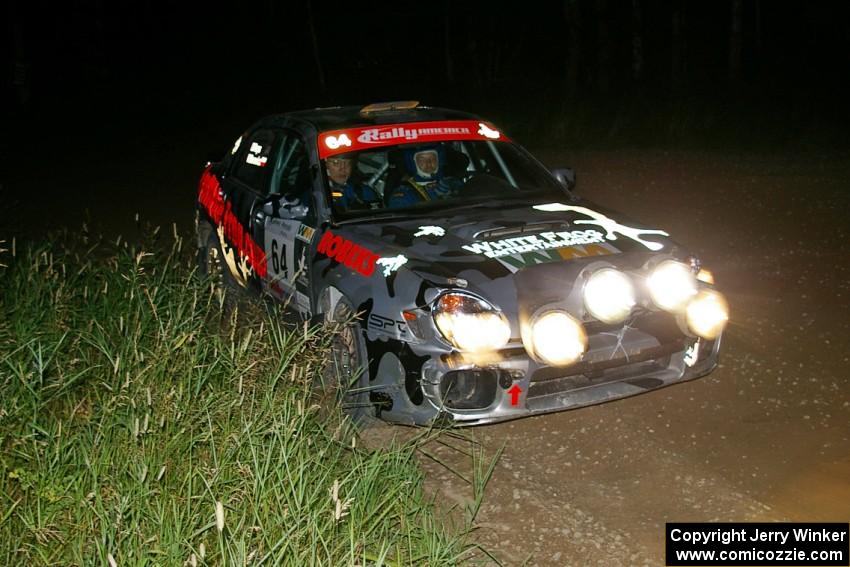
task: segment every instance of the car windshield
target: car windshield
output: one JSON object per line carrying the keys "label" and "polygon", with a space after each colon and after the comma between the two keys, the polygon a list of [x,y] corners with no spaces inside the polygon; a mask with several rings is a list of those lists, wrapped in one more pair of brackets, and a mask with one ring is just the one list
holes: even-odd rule
{"label": "car windshield", "polygon": [[520,147],[508,141],[472,140],[433,141],[425,144],[407,143],[336,154],[322,160],[326,191],[336,219],[379,218],[413,215],[433,210],[480,204],[507,203],[513,201],[524,203],[530,198],[547,196],[557,200],[564,197],[564,190],[547,170]]}

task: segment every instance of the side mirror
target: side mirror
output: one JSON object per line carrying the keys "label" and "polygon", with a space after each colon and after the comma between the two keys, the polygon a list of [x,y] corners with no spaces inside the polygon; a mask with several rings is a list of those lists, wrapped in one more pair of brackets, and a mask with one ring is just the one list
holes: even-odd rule
{"label": "side mirror", "polygon": [[552,175],[558,182],[560,184],[569,191],[573,191],[576,185],[576,175],[574,169],[566,167],[559,167],[551,169]]}

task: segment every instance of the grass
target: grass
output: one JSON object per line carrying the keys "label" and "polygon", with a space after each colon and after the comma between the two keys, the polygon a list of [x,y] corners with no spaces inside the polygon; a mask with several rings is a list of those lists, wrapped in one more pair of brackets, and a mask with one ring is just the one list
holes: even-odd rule
{"label": "grass", "polygon": [[233,325],[220,294],[195,278],[178,237],[170,250],[121,243],[87,243],[85,237],[62,236],[73,245],[0,246],[0,534],[0,564],[133,565],[449,565],[467,562],[477,551],[469,535],[490,468],[479,466],[472,511],[462,519],[440,510],[425,492],[416,453],[423,437],[380,451],[358,447],[355,430],[338,414],[318,406],[310,384],[326,357],[331,333],[322,327],[286,326],[273,310]]}

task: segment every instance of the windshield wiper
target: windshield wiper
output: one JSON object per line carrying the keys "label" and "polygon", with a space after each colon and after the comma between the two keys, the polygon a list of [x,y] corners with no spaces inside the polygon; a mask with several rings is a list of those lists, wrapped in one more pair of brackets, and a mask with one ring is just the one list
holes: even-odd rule
{"label": "windshield wiper", "polygon": [[423,213],[417,214],[419,215],[408,213],[386,213],[375,215],[360,216],[353,218],[338,220],[334,224],[338,226],[368,222],[372,222],[388,220],[406,220],[419,217]]}
{"label": "windshield wiper", "polygon": [[498,199],[470,202],[457,202],[453,200],[443,200],[429,202],[429,206],[413,211],[409,210],[396,212],[389,212],[373,215],[368,215],[334,221],[336,226],[369,222],[377,222],[389,220],[408,220],[430,215],[443,213],[448,209],[452,210],[474,208],[510,208],[531,206],[528,199],[515,196]]}
{"label": "windshield wiper", "polygon": [[452,208],[459,209],[464,209],[477,207],[480,208],[503,208],[526,207],[531,205],[528,199],[513,197],[510,198],[494,199],[483,202],[473,202],[454,204]]}

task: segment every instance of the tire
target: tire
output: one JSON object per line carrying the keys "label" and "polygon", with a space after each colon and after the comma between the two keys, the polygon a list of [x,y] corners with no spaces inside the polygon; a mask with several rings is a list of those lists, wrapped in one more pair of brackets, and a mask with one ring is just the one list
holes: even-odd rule
{"label": "tire", "polygon": [[360,428],[366,428],[376,420],[375,406],[370,400],[368,358],[362,327],[354,317],[354,310],[347,300],[341,299],[336,306],[330,320],[334,325],[335,334],[331,343],[331,355],[323,373],[323,396],[326,401],[338,404],[354,424]]}
{"label": "tire", "polygon": [[246,297],[243,289],[234,278],[226,264],[217,232],[211,228],[205,247],[198,249],[198,261],[199,275],[224,295],[224,307],[228,313],[232,312],[242,301]]}

